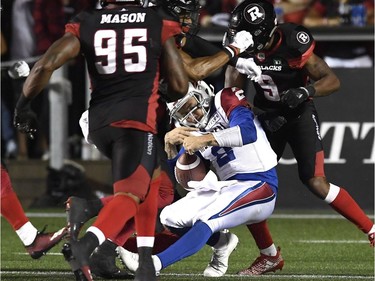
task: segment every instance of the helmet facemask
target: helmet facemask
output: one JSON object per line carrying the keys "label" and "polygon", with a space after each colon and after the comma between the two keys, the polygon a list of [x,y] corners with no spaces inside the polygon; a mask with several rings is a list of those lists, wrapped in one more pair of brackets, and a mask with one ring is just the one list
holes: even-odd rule
{"label": "helmet facemask", "polygon": [[[205,128],[208,122],[211,102],[214,95],[212,90],[204,81],[199,81],[197,86],[194,87],[190,82],[188,93],[184,97],[180,99],[176,102],[169,103],[167,104],[170,112],[170,117],[176,121],[181,125],[187,127],[193,127],[201,129]],[[185,112],[181,113],[181,109],[189,102],[191,102],[191,99],[194,99],[194,106],[187,111],[184,109]],[[196,109],[201,111],[201,115],[198,120],[195,114]]]}
{"label": "helmet facemask", "polygon": [[175,16],[179,18],[183,32],[185,33],[196,34],[199,29],[199,13],[202,6],[202,0],[162,0],[161,4],[166,6],[167,9]]}

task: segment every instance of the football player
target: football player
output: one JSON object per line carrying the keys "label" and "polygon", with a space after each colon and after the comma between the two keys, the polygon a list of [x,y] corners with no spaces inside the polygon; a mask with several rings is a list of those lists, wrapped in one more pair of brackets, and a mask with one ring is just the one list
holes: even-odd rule
{"label": "football player", "polygon": [[[245,0],[236,7],[231,15],[227,34],[228,42],[239,31],[247,30],[253,35],[254,43],[253,47],[247,50],[246,57],[252,58],[262,69],[261,80],[253,81],[256,92],[254,98],[255,111],[262,122],[272,147],[280,160],[287,142],[291,147],[298,164],[299,177],[303,184],[314,194],[328,204],[336,211],[349,220],[368,236],[371,245],[374,246],[374,240],[375,226],[345,189],[329,182],[325,175],[324,168],[324,154],[321,138],[319,134],[319,121],[318,114],[314,105],[314,98],[326,96],[331,94],[339,89],[340,81],[326,63],[314,53],[315,42],[309,30],[303,26],[290,23],[276,24],[274,8],[267,0]],[[279,268],[276,248],[273,243],[265,221],[255,225],[249,225],[249,229],[253,235],[258,246],[261,250],[261,256],[248,268],[238,273],[242,275],[256,275],[275,270]],[[244,87],[247,78],[229,65],[226,72],[226,86]]]}
{"label": "football player", "polygon": [[4,164],[1,162],[1,214],[10,224],[24,245],[26,250],[33,259],[38,259],[44,255],[53,247],[63,239],[68,234],[67,228],[65,227],[56,232],[50,233],[44,233],[44,230],[38,231],[25,215],[23,208],[16,194],[13,189],[9,174]]}
{"label": "football player", "polygon": [[[221,230],[245,224],[257,223],[263,221],[272,214],[277,194],[277,177],[275,167],[277,163],[276,155],[273,151],[259,122],[254,116],[246,99],[243,90],[234,87],[223,89],[214,96],[210,87],[202,80],[196,86],[190,85],[188,94],[177,102],[169,104],[171,117],[182,127],[177,127],[165,135],[165,149],[172,168],[182,153],[197,154],[211,164],[217,175],[210,171],[201,182],[188,182],[190,188],[194,189],[183,198],[164,208],[160,216],[162,223],[176,233],[185,233],[179,240],[167,249],[153,257],[156,270],[160,270],[178,261],[195,253],[204,246],[212,234]],[[127,267],[134,272],[138,267],[138,256],[120,248],[120,254]],[[212,277],[221,276],[226,272],[228,266],[226,260],[226,266],[219,265],[223,271],[220,276],[216,273],[215,263],[210,263],[203,275]],[[227,248],[228,240],[224,237],[217,242],[215,246],[219,256],[221,250]],[[181,145],[183,148],[179,153],[176,147]],[[235,241],[231,241],[230,245],[236,245]]]}
{"label": "football player", "polygon": [[[193,59],[180,49],[178,49],[183,59],[184,67],[188,74],[190,80],[194,81],[201,77],[205,77],[228,62],[232,58],[240,52],[245,50],[252,42],[248,32],[237,35],[241,40],[235,44],[228,46],[223,50],[219,48],[216,55]],[[90,263],[91,269],[96,275],[107,278],[126,278],[127,274],[121,271],[115,264],[115,254],[114,250],[117,245],[123,245],[134,229],[132,225],[128,223],[125,228],[116,239],[105,241],[90,257]],[[184,0],[158,1],[156,10],[164,18],[171,18],[172,15],[181,24],[182,32],[175,36],[176,42],[184,41],[185,35],[192,33],[196,30],[196,21],[199,10],[201,6],[198,0],[188,1]],[[88,202],[79,198],[71,198],[68,203],[68,219],[70,226],[72,237],[78,237],[78,232],[83,223],[92,217],[97,215],[99,209],[108,203],[112,197],[92,202]],[[162,169],[162,182],[161,189],[159,193],[159,209],[171,203],[170,197],[174,194],[170,192],[173,187],[170,179]],[[176,235],[169,235],[168,232],[163,237],[163,233],[157,233],[158,240],[162,239],[164,243],[158,243],[157,248],[154,252],[167,247],[177,239]],[[221,235],[222,236],[228,237],[233,235],[229,233],[216,233],[210,240],[209,244],[214,245]],[[164,138],[165,131],[159,129],[167,126],[160,120],[158,136]],[[255,68],[255,73],[259,74],[259,68],[254,64],[249,64],[249,71]],[[164,103],[161,103],[158,111],[163,115],[163,107]],[[128,240],[127,247],[131,247],[131,241]],[[84,125],[82,126],[87,126],[88,122],[87,117]],[[226,253],[226,257],[230,255],[231,251]],[[169,117],[164,119],[169,123]],[[239,48],[234,46],[246,46]],[[176,46],[180,47],[179,42]],[[145,208],[142,204],[141,209]]]}
{"label": "football player", "polygon": [[188,81],[173,36],[180,31],[180,26],[172,21],[164,21],[153,8],[142,7],[146,4],[141,0],[128,1],[112,0],[102,0],[103,9],[83,12],[76,16],[66,27],[66,34],[54,43],[35,65],[25,82],[21,96],[17,103],[14,120],[15,126],[22,132],[32,135],[36,129],[35,116],[29,106],[32,98],[39,94],[46,85],[53,71],[71,59],[81,54],[85,56],[92,85],[92,89],[89,113],[91,138],[98,149],[112,161],[114,198],[102,209],[94,223],[82,238],[77,241],[72,240],[64,245],[63,252],[78,280],[92,280],[88,262],[88,258],[95,248],[104,242],[106,238],[114,238],[123,229],[124,225],[138,213],[139,204],[149,195],[149,213],[146,217],[148,223],[136,224],[138,235],[138,251],[141,256],[142,264],[136,274],[135,280],[156,280],[154,268],[151,259],[156,211],[160,169],[158,162],[158,152],[155,136],[157,132],[157,117],[159,68],[167,78],[169,99],[175,100],[185,94],[188,88]]}

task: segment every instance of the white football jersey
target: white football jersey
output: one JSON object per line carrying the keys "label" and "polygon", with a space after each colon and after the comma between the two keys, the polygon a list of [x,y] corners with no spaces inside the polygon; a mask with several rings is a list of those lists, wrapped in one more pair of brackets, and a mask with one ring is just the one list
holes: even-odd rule
{"label": "white football jersey", "polygon": [[[266,135],[257,118],[254,118],[254,122],[256,131],[256,141],[239,147],[206,147],[200,151],[201,155],[206,159],[211,161],[213,167],[220,180],[236,179],[245,180],[250,180],[254,179],[254,173],[265,172],[269,170],[277,165],[277,158],[268,141]],[[209,120],[205,129],[209,132],[219,131],[230,127],[229,122],[229,116],[233,109],[239,106],[243,106],[246,100],[243,91],[237,88],[226,88],[216,94],[214,100],[214,105],[211,107]]]}

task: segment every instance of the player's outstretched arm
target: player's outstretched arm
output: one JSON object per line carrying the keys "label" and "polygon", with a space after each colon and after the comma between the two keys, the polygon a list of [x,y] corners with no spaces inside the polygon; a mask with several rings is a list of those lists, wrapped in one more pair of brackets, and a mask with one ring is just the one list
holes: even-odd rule
{"label": "player's outstretched arm", "polygon": [[313,54],[308,60],[304,67],[304,69],[312,80],[316,81],[313,85],[314,89],[315,87],[315,92],[314,97],[320,97],[329,95],[334,92],[338,90],[340,86],[340,82],[338,78],[330,67],[326,63],[323,59],[319,58],[317,55]]}
{"label": "player's outstretched arm", "polygon": [[80,51],[80,43],[77,37],[70,33],[66,33],[64,36],[51,45],[47,51],[36,63],[32,69],[24,84],[22,92],[17,102],[14,114],[13,122],[18,131],[27,134],[32,140],[37,129],[37,119],[35,114],[31,109],[30,104],[32,99],[36,96],[46,87],[53,72],[64,64],[69,60],[77,56]]}
{"label": "player's outstretched arm", "polygon": [[162,60],[162,68],[163,74],[168,84],[168,97],[171,101],[175,101],[183,97],[187,93],[188,89],[188,77],[182,63],[182,59],[176,46],[173,36],[165,42],[163,49]]}
{"label": "player's outstretched arm", "polygon": [[79,39],[70,33],[66,33],[63,37],[53,43],[44,55],[36,62],[24,84],[23,89],[23,94],[26,98],[31,99],[37,95],[46,87],[51,76],[53,72],[64,64],[69,60],[75,57],[79,54],[80,50],[80,44]]}

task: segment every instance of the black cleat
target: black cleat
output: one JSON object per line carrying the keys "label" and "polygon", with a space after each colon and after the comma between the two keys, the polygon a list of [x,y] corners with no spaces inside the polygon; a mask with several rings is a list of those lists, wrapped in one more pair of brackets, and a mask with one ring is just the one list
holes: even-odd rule
{"label": "black cleat", "polygon": [[71,196],[66,202],[66,208],[67,220],[68,226],[70,230],[69,233],[70,239],[77,241],[78,239],[79,233],[82,227],[87,221],[96,216],[97,216],[98,212],[89,204],[88,200],[82,198]]}
{"label": "black cleat", "polygon": [[80,249],[82,248],[78,241],[73,241],[70,243],[66,243],[63,245],[62,252],[66,261],[68,262],[75,276],[77,281],[93,281],[93,280],[88,263],[85,258],[85,249]]}
{"label": "black cleat", "polygon": [[117,253],[116,251],[117,245],[107,239],[105,242],[96,248],[90,257],[89,262],[90,267],[92,272],[95,276],[101,277],[107,279],[115,279],[130,280],[134,279],[134,275],[129,273],[125,270],[117,267],[116,262]]}
{"label": "black cleat", "polygon": [[156,281],[157,279],[156,273],[152,257],[151,255],[152,251],[152,247],[140,247],[138,248],[139,256],[139,265],[135,273],[135,281]]}

